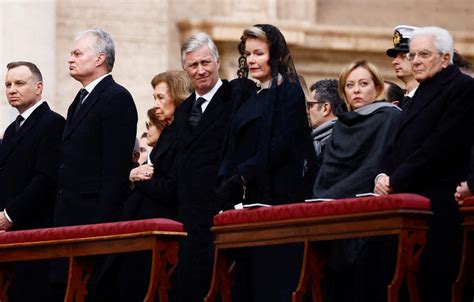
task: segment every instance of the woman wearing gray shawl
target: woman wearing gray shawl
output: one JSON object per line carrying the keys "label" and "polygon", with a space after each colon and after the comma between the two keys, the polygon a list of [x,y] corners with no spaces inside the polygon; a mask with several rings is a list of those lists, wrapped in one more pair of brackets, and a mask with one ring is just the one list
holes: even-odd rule
{"label": "woman wearing gray shawl", "polygon": [[[346,104],[349,111],[339,115],[326,148],[322,164],[313,188],[313,198],[348,198],[360,193],[372,192],[379,158],[385,146],[392,140],[394,127],[398,121],[400,111],[398,107],[387,102],[377,102],[378,97],[383,96],[384,82],[376,67],[365,60],[351,63],[342,70],[339,79],[339,92]],[[326,297],[328,301],[386,301],[386,287],[390,280],[392,267],[388,265],[380,265],[379,261],[390,261],[391,257],[386,256],[391,249],[392,241],[383,239],[368,240],[365,238],[361,239],[335,241],[331,243],[329,258],[329,271],[327,277]],[[349,289],[342,291],[336,289],[342,286]]]}

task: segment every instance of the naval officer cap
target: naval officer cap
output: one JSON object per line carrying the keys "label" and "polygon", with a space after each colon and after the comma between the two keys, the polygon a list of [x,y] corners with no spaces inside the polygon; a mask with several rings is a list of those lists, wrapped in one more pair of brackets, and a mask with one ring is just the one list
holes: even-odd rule
{"label": "naval officer cap", "polygon": [[396,57],[399,52],[408,53],[409,51],[409,41],[411,37],[412,33],[417,27],[406,25],[397,25],[394,30],[393,41],[394,47],[387,50],[386,49],[386,54],[390,57]]}

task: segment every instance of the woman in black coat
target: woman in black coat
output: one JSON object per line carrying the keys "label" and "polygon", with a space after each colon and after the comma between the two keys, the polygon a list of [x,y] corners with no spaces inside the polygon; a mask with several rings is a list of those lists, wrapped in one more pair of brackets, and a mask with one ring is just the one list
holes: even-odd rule
{"label": "woman in black coat", "polygon": [[[166,186],[168,182],[172,182],[171,177],[172,169],[176,154],[176,132],[173,123],[175,109],[189,96],[193,89],[190,80],[183,71],[168,71],[156,75],[151,82],[154,91],[155,107],[148,111],[147,132],[147,143],[153,147],[147,162],[133,169],[130,173],[132,191],[123,208],[123,220],[133,220],[153,218],[162,218],[177,219],[177,203],[174,195],[168,193]],[[121,302],[143,301],[149,283],[151,257],[149,252],[139,252],[121,256],[120,278]]]}
{"label": "woman in black coat", "polygon": [[[218,192],[227,202],[228,209],[239,202],[248,203],[260,202],[273,205],[301,201],[303,200],[302,176],[305,157],[304,146],[311,144],[310,132],[306,112],[305,96],[294,67],[288,47],[282,34],[276,27],[266,24],[254,26],[244,31],[239,47],[240,57],[239,81],[242,83],[234,94],[238,96],[234,108],[223,155],[223,159],[219,172],[220,185]],[[247,76],[248,72],[257,82],[257,88],[248,84]]]}
{"label": "woman in black coat", "polygon": [[[289,50],[284,38],[278,28],[267,24],[258,24],[244,31],[239,45],[240,59],[239,77],[233,96],[237,96],[226,139],[222,161],[219,172],[220,185],[217,190],[218,196],[224,200],[223,208],[231,208],[238,203],[263,203],[274,205],[302,201],[304,192],[303,185],[303,171],[306,146],[311,144],[310,131],[306,114],[305,96],[297,76]],[[237,278],[234,297],[237,301],[290,301],[292,292],[296,286],[301,265],[302,247],[297,245],[283,245],[279,246],[253,248],[240,252],[237,267]],[[257,82],[257,87],[251,84],[247,78],[248,72]]]}

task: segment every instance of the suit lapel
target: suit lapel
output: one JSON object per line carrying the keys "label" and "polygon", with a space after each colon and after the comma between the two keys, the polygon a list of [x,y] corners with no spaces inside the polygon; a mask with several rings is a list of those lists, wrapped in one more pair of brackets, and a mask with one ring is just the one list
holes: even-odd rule
{"label": "suit lapel", "polygon": [[401,129],[409,122],[417,117],[419,112],[427,106],[434,103],[436,99],[442,98],[445,90],[443,86],[451,80],[457,74],[452,66],[448,66],[445,70],[443,70],[434,78],[425,83],[421,83],[418,88],[410,102],[412,102],[402,116],[399,129]]}
{"label": "suit lapel", "polygon": [[84,102],[81,109],[77,114],[77,116],[73,116],[75,108],[78,104],[79,100],[79,92],[76,96],[68,111],[67,123],[63,135],[63,140],[69,136],[73,131],[77,127],[92,108],[97,104],[100,99],[100,96],[103,90],[108,86],[113,83],[113,78],[109,75],[100,81],[97,85],[89,95]]}
{"label": "suit lapel", "polygon": [[12,133],[14,128],[14,122],[7,128],[6,135],[8,131],[7,140],[1,144],[0,153],[0,163],[2,163],[7,159],[10,154],[25,135],[27,135],[41,117],[49,108],[46,102],[37,107],[33,112],[26,120],[23,125],[19,128],[18,132],[14,134]]}
{"label": "suit lapel", "polygon": [[201,118],[189,137],[185,142],[185,145],[188,145],[194,141],[204,131],[211,125],[215,122],[215,121],[221,114],[224,109],[227,95],[225,93],[227,90],[227,85],[229,85],[227,81],[223,81],[223,83],[211,100],[206,109],[202,115]]}

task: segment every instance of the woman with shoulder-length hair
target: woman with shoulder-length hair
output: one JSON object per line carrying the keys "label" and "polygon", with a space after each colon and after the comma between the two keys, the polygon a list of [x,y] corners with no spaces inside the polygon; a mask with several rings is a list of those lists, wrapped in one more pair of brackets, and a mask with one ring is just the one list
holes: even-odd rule
{"label": "woman with shoulder-length hair", "polygon": [[[344,67],[339,77],[339,93],[345,102],[348,112],[338,114],[338,119],[333,129],[332,135],[327,145],[324,157],[313,188],[313,198],[343,198],[354,197],[359,193],[372,192],[380,158],[385,147],[393,140],[395,127],[398,122],[401,111],[397,106],[382,100],[384,93],[384,81],[375,65],[365,60],[359,60],[351,63]],[[343,302],[348,301],[386,301],[387,293],[387,287],[393,275],[395,246],[393,240],[382,238],[365,238],[334,241],[330,243],[330,250],[324,291],[327,301]],[[342,286],[345,290],[341,291]]]}
{"label": "woman with shoulder-length hair", "polygon": [[353,197],[359,193],[372,192],[379,158],[383,149],[391,140],[393,136],[393,130],[401,112],[399,108],[383,100],[384,90],[384,81],[377,68],[371,63],[365,60],[349,63],[340,73],[338,87],[339,93],[345,102],[348,112],[340,114],[334,127],[331,139],[328,143],[322,165],[313,188],[313,197],[322,198],[336,198]]}
{"label": "woman with shoulder-length hair", "polygon": [[[305,96],[297,75],[289,49],[281,32],[277,27],[267,24],[258,24],[243,31],[238,49],[240,54],[238,75],[239,79],[233,83],[236,88],[233,94],[236,98],[226,138],[222,161],[219,172],[220,185],[217,193],[224,201],[227,208],[231,208],[238,203],[265,203],[273,205],[302,201],[304,192],[303,185],[303,169],[307,145],[311,144],[310,131],[306,114]],[[237,267],[237,280],[233,297],[238,301],[290,301],[292,292],[296,286],[301,265],[302,247],[297,245],[283,245],[278,246],[253,248],[240,252]],[[257,87],[248,83],[248,74],[257,82]]]}
{"label": "woman with shoulder-length hair", "polygon": [[[149,154],[148,161],[130,172],[130,179],[133,188],[129,197],[125,202],[123,208],[123,220],[133,220],[153,218],[164,218],[177,219],[177,203],[173,188],[172,168],[177,154],[176,133],[173,121],[175,109],[194,91],[190,80],[183,71],[166,71],[153,77],[151,82],[155,104],[154,108],[148,109],[147,134],[147,143],[154,148]],[[121,301],[143,301],[147,290],[150,273],[150,254],[145,252],[139,252],[121,256],[120,281]]]}
{"label": "woman with shoulder-length hair", "polygon": [[[223,155],[223,159],[219,172],[220,186],[217,193],[226,201],[228,209],[239,202],[248,203],[260,202],[258,203],[279,204],[301,201],[303,197],[302,178],[305,155],[303,146],[311,142],[305,107],[305,96],[299,81],[290,52],[284,37],[277,27],[267,24],[258,24],[243,31],[238,49],[240,54],[238,75],[240,84],[234,95],[238,95],[234,108],[228,132]],[[249,74],[257,83],[257,89],[246,82]]]}

